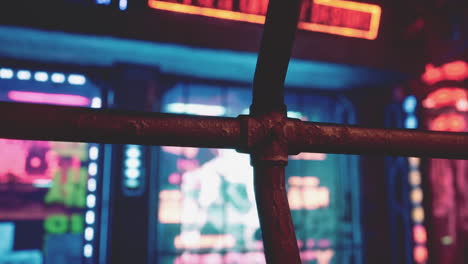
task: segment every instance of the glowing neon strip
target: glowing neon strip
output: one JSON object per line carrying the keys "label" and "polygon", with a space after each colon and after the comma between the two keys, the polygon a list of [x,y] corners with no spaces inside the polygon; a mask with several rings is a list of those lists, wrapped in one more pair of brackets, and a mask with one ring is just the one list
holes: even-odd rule
{"label": "glowing neon strip", "polygon": [[[306,22],[299,22],[298,28],[305,30],[332,34],[350,37],[362,38],[372,40],[377,38],[379,28],[381,12],[381,7],[376,5],[339,0],[315,0],[315,4],[339,8],[371,14],[370,26],[369,30],[365,30],[335,26]],[[212,17],[216,18],[260,24],[264,24],[265,20],[265,16],[262,15],[248,14],[240,12],[204,7],[193,6],[191,5],[153,0],[148,0],[149,7],[156,9],[181,13]]]}
{"label": "glowing neon strip", "polygon": [[8,98],[13,101],[33,103],[53,104],[58,105],[81,106],[88,106],[90,103],[89,99],[85,97],[77,95],[64,94],[60,94],[42,93],[36,92],[14,91],[9,91],[8,94]]}

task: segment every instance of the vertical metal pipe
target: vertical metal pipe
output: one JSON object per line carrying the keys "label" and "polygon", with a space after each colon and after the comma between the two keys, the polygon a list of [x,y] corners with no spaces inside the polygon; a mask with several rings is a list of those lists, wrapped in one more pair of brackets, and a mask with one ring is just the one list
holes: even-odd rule
{"label": "vertical metal pipe", "polygon": [[255,161],[254,172],[255,176],[254,180],[255,192],[262,233],[263,242],[266,261],[269,264],[292,264],[301,262],[294,228],[292,223],[290,210],[285,189],[285,170],[286,162]]}
{"label": "vertical metal pipe", "polygon": [[253,86],[253,102],[251,108],[251,113],[263,112],[272,110],[277,112],[279,108],[285,112],[284,99],[284,82],[290,58],[299,16],[301,0],[270,0],[269,3],[260,50],[259,52]]}
{"label": "vertical metal pipe", "polygon": [[284,103],[284,82],[290,58],[299,15],[301,0],[270,0],[254,79],[253,100],[250,110],[253,117],[259,120],[268,135],[261,144],[253,147],[251,154],[254,171],[254,182],[257,205],[262,232],[263,242],[266,260],[268,264],[301,263],[300,257],[285,188],[285,168],[288,158],[288,146],[283,127],[286,122],[286,107]]}

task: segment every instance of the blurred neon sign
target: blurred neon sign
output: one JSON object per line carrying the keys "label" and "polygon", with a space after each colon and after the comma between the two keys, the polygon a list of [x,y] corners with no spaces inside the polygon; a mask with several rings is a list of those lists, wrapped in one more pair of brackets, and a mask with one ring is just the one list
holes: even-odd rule
{"label": "blurred neon sign", "polygon": [[425,71],[422,75],[421,78],[423,82],[429,85],[432,85],[440,81],[449,80],[462,81],[468,78],[468,63],[458,60],[460,61],[454,61],[443,65],[439,67],[436,67],[432,64],[427,64]]}
{"label": "blurred neon sign", "polygon": [[311,210],[328,207],[330,203],[330,192],[328,188],[323,186],[319,186],[320,182],[319,178],[315,177],[307,177],[291,176],[288,181],[289,186],[288,193],[288,198],[291,210],[298,210],[302,209]]}
{"label": "blurred neon sign", "polygon": [[8,98],[13,101],[31,103],[36,103],[51,104],[73,106],[87,106],[90,104],[90,100],[87,98],[79,95],[65,94],[42,93],[40,92],[16,91],[8,91]]}
{"label": "blurred neon sign", "polygon": [[468,106],[467,107],[468,101],[468,94],[466,90],[462,88],[450,87],[444,87],[430,93],[423,101],[423,106],[429,109],[445,107],[452,106],[456,106],[457,110],[462,111],[466,111]]}
{"label": "blurred neon sign", "polygon": [[[302,6],[302,11],[298,28],[305,30],[358,38],[373,40],[377,38],[379,28],[381,13],[381,7],[377,5],[339,0],[304,0]],[[196,1],[190,0],[148,0],[149,7],[156,9],[181,13],[212,17],[216,18],[260,24],[264,23],[268,4],[268,0],[241,0],[237,3],[232,0],[200,0]]]}

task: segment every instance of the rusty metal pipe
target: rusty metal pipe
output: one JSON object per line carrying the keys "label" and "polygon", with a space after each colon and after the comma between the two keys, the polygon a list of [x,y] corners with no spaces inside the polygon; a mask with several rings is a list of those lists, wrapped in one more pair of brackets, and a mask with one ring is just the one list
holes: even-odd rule
{"label": "rusty metal pipe", "polygon": [[[265,133],[261,140],[248,147],[251,157],[251,162],[254,169],[254,185],[259,218],[262,232],[265,257],[268,264],[301,263],[300,257],[285,188],[285,168],[288,158],[288,140],[282,127],[286,122],[286,107],[284,103],[284,82],[289,62],[300,11],[301,0],[270,0],[256,68],[253,86],[253,101],[250,108],[252,117],[259,122],[261,131]],[[255,132],[247,126],[247,145],[251,142]]]}
{"label": "rusty metal pipe", "polygon": [[238,148],[240,139],[240,125],[238,120],[234,118],[207,117],[154,113],[132,112],[109,110],[100,110],[85,108],[15,103],[2,103],[0,105],[0,138],[81,142],[89,142],[127,144],[158,145],[216,148]]}
{"label": "rusty metal pipe", "polygon": [[285,167],[287,162],[256,161],[254,168],[254,184],[257,207],[261,228],[266,261],[268,263],[282,264],[287,263],[301,263],[294,227],[291,218],[290,210],[287,198],[285,183]]}
{"label": "rusty metal pipe", "polygon": [[251,108],[251,113],[274,111],[280,110],[286,112],[284,101],[284,83],[292,49],[300,11],[301,0],[270,0],[267,13],[266,20],[257,62],[253,85],[253,100]]}
{"label": "rusty metal pipe", "polygon": [[289,143],[291,152],[314,152],[369,155],[384,155],[407,156],[459,159],[468,159],[468,133],[458,133],[393,129],[366,128],[331,124],[306,122],[296,123],[295,135],[291,137]]}

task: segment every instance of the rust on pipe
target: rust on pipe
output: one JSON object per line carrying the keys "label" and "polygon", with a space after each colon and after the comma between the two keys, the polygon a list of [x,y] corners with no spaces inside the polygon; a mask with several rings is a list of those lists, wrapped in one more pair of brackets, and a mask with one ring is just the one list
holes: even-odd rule
{"label": "rust on pipe", "polygon": [[154,113],[133,112],[71,107],[16,103],[2,103],[0,105],[0,138],[81,142],[88,142],[126,144],[159,145],[216,148],[238,148],[240,139],[240,122],[234,118],[207,117]]}
{"label": "rust on pipe", "polygon": [[285,186],[285,170],[286,162],[282,163],[280,162],[256,161],[254,168],[254,182],[255,194],[260,223],[262,228],[262,235],[266,261],[268,263],[300,263],[299,252],[294,228],[292,222]]}
{"label": "rust on pipe", "polygon": [[[301,0],[270,0],[260,49],[257,62],[253,85],[253,100],[250,108],[252,123],[248,117],[242,125],[246,127],[242,132],[247,134],[246,143],[247,149],[251,154],[251,163],[254,168],[254,187],[263,241],[266,263],[271,264],[290,264],[301,263],[300,256],[285,188],[285,168],[288,158],[288,140],[283,128],[286,123],[286,107],[284,103],[284,83],[290,58],[299,16]],[[258,140],[254,140],[256,131],[263,136]],[[251,126],[257,124],[257,129]]]}
{"label": "rust on pipe", "polygon": [[243,120],[242,127],[242,131],[248,131],[247,148],[251,154],[251,162],[254,169],[254,186],[258,212],[262,234],[266,262],[269,264],[296,263],[301,262],[295,233],[287,197],[285,183],[285,170],[288,160],[288,139],[283,129],[286,124],[286,118],[282,112],[271,112],[259,117],[247,118]]}
{"label": "rust on pipe", "polygon": [[290,131],[290,152],[316,152],[346,154],[411,156],[424,157],[458,159],[468,159],[468,133],[443,132],[393,129],[366,128],[331,124],[306,122],[296,122],[294,132]]}
{"label": "rust on pipe", "polygon": [[305,122],[294,119],[290,119],[276,127],[274,132],[258,118],[243,116],[236,118],[207,117],[153,113],[100,110],[84,108],[0,102],[0,138],[81,142],[114,143],[152,145],[165,145],[240,149],[244,152],[249,153],[262,142],[272,142],[268,138],[275,134],[284,134],[289,147],[288,154],[296,154],[300,152],[320,152],[327,153],[413,156],[443,158],[468,159],[468,133],[442,132],[412,130],[367,128],[332,124]]}

